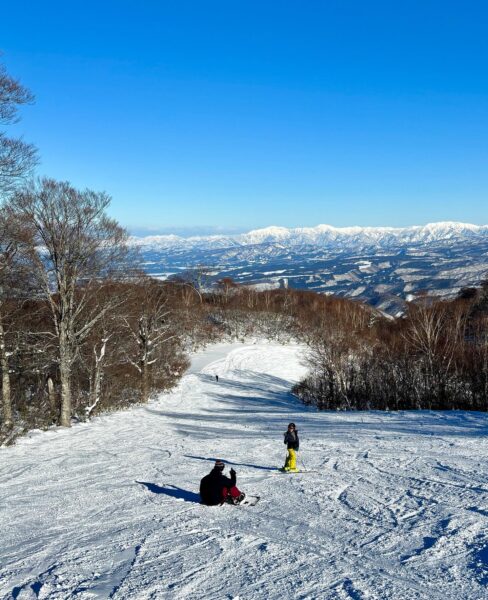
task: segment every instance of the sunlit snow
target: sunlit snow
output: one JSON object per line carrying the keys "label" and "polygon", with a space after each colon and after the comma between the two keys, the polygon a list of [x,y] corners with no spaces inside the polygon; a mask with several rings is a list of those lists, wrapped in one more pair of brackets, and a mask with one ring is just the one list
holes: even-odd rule
{"label": "sunlit snow", "polygon": [[[221,599],[337,599],[486,599],[488,576],[488,417],[478,413],[342,413],[320,412],[301,406],[289,392],[292,383],[304,374],[302,347],[260,343],[212,346],[194,358],[191,369],[177,389],[142,407],[98,418],[87,424],[30,435],[14,447],[0,449],[0,598]],[[237,470],[239,486],[247,493],[262,496],[257,507],[206,507],[199,504],[198,483],[219,457]],[[318,472],[293,475],[278,474],[285,452],[282,436],[288,422],[294,420],[301,436],[300,465]]]}

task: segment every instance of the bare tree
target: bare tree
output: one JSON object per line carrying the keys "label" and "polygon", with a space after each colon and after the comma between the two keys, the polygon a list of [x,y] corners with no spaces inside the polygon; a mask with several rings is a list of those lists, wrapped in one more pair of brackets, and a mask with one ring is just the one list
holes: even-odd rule
{"label": "bare tree", "polygon": [[[9,280],[15,270],[13,265],[18,245],[13,220],[2,211],[0,218],[0,362],[2,377],[3,424],[8,427],[12,424],[11,394],[9,360],[9,353],[6,343],[5,317],[6,293],[10,286]],[[35,148],[19,139],[8,137],[5,131],[0,131],[0,199],[5,199],[7,195],[13,191],[21,178],[28,174],[36,162],[36,153]],[[29,90],[8,74],[4,66],[0,64],[0,125],[12,124],[18,120],[18,110],[21,105],[33,102],[33,97]]]}
{"label": "bare tree", "polygon": [[245,288],[245,292],[246,302],[247,308],[251,309],[251,310],[255,308],[257,304],[257,292],[252,286],[248,286]]}
{"label": "bare tree", "polygon": [[201,305],[203,302],[203,297],[197,286],[195,282],[187,280],[177,277],[171,279],[171,284],[176,287],[179,288],[182,302],[186,309],[190,309],[195,303],[197,300]]}
{"label": "bare tree", "polygon": [[222,300],[223,305],[227,305],[228,304],[232,295],[236,293],[239,286],[229,277],[225,277],[217,282],[217,288]]}
{"label": "bare tree", "polygon": [[[4,196],[12,191],[19,182],[32,168],[36,163],[36,152],[34,146],[26,143],[21,140],[8,137],[5,131],[0,131],[0,197]],[[19,106],[33,102],[33,95],[15,79],[8,75],[4,66],[0,64],[0,125],[12,124],[18,120],[18,110]]]}
{"label": "bare tree", "polygon": [[73,364],[77,357],[78,348],[94,326],[111,306],[107,305],[100,309],[93,300],[100,289],[100,281],[116,272],[127,255],[125,245],[127,234],[116,222],[108,217],[105,212],[110,202],[108,195],[87,190],[79,191],[66,182],[57,182],[51,179],[42,179],[16,192],[10,200],[8,206],[12,213],[19,216],[30,228],[32,241],[23,248],[36,274],[40,292],[45,296],[50,308],[58,350],[61,402],[60,425],[70,426],[72,414],[72,401],[71,378]]}
{"label": "bare tree", "polygon": [[13,262],[16,250],[15,240],[12,239],[10,223],[3,209],[0,214],[0,363],[2,379],[2,402],[3,424],[6,428],[12,426],[12,415],[10,375],[9,363],[8,359],[9,355],[6,344],[5,319],[5,307],[7,300],[7,290],[10,290],[9,280],[12,274],[13,266]]}
{"label": "bare tree", "polygon": [[92,351],[89,379],[90,386],[89,391],[89,404],[85,409],[85,414],[88,419],[100,403],[102,396],[102,386],[108,359],[111,354],[109,344],[116,334],[113,321],[115,318],[111,311],[105,318],[101,320],[97,327],[96,336],[95,340],[89,340]]}
{"label": "bare tree", "polygon": [[88,397],[90,403],[84,407],[85,417],[89,418],[98,408],[103,399],[103,386],[105,382],[107,369],[123,362],[124,350],[124,344],[121,340],[125,333],[123,322],[127,305],[130,301],[133,286],[128,284],[118,284],[114,281],[113,285],[106,281],[100,284],[99,290],[92,299],[95,304],[94,309],[98,311],[101,316],[91,329],[89,336],[85,337],[82,350],[83,354],[82,362],[84,369],[88,371],[89,387]]}
{"label": "bare tree", "polygon": [[28,286],[28,278],[25,267],[19,259],[19,246],[25,243],[28,238],[28,231],[17,218],[2,206],[0,212],[0,364],[2,387],[3,425],[9,428],[12,424],[12,412],[9,357],[13,354],[13,350],[8,348],[7,338],[10,332],[12,314],[18,306],[12,300],[19,299],[26,294]]}
{"label": "bare tree", "polygon": [[154,374],[155,368],[160,369],[164,367],[165,349],[174,347],[170,342],[177,342],[178,338],[172,329],[170,317],[171,311],[169,306],[164,284],[147,277],[142,277],[136,289],[138,293],[134,298],[132,309],[124,319],[125,328],[132,343],[128,345],[126,359],[136,370],[140,378],[142,402],[147,402],[153,385]]}

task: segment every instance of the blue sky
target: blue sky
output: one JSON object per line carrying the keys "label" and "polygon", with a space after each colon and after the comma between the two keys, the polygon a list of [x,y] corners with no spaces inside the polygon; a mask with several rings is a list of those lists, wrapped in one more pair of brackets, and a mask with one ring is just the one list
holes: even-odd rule
{"label": "blue sky", "polygon": [[372,1],[325,0],[198,1],[37,2],[18,0],[1,8],[0,45],[7,68],[36,94],[36,105],[23,109],[21,122],[10,129],[38,146],[42,161],[38,172],[82,186],[109,192],[113,198],[111,214],[131,230],[181,231],[243,230],[270,225],[288,226],[406,225],[448,220],[488,224],[488,6],[486,2]]}

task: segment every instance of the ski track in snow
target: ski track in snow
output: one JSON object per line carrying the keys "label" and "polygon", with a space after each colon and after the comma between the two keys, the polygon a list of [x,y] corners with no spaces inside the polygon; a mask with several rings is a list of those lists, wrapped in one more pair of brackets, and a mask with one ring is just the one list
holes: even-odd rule
{"label": "ski track in snow", "polygon": [[[195,356],[191,368],[176,390],[143,407],[100,417],[72,428],[31,433],[14,447],[0,449],[0,599],[70,598],[157,599],[349,599],[488,599],[488,415],[462,412],[354,413],[319,412],[303,406],[289,393],[292,383],[304,375],[300,346],[218,344]],[[198,484],[218,457],[237,469],[239,486],[248,493],[262,496],[256,507],[205,507],[199,504]],[[285,460],[282,435],[289,421],[296,421],[301,439],[300,461],[318,473],[280,475],[273,470]]]}

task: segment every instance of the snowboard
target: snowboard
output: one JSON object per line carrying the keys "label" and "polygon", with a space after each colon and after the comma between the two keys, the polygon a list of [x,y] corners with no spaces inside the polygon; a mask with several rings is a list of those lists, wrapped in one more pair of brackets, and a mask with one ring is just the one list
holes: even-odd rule
{"label": "snowboard", "polygon": [[299,474],[315,473],[318,473],[318,470],[306,470],[304,469],[296,471],[285,471],[284,469],[280,468],[273,472],[273,474],[298,475]]}
{"label": "snowboard", "polygon": [[254,506],[259,502],[260,498],[260,496],[252,496],[246,495],[244,499],[238,504],[235,506]]}

